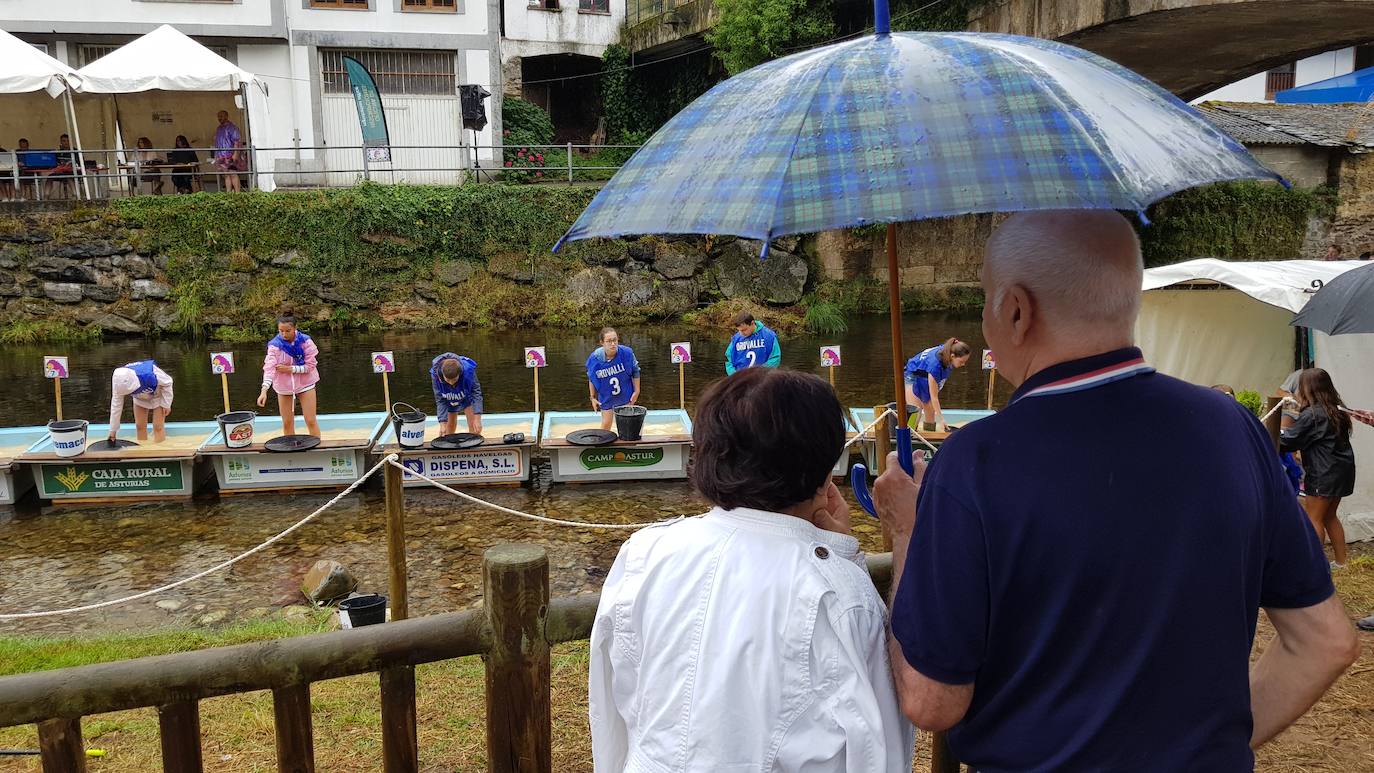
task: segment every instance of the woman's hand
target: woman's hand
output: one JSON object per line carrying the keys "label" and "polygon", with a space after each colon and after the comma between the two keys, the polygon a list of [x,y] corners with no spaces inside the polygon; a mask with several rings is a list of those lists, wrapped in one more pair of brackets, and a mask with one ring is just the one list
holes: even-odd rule
{"label": "woman's hand", "polygon": [[260,393],[255,403],[260,407],[265,407],[267,402],[268,390],[264,387],[260,392]]}
{"label": "woman's hand", "polygon": [[275,367],[276,371],[280,373],[288,373],[292,372],[292,366],[288,365],[280,364]]}
{"label": "woman's hand", "polygon": [[593,397],[591,399],[591,404],[594,411],[601,411],[601,403],[597,398]]}

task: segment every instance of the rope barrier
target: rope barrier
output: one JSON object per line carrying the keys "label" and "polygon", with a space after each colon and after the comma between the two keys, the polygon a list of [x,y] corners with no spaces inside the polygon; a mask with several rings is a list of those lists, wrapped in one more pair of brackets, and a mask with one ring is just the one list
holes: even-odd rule
{"label": "rope barrier", "polygon": [[633,530],[680,520],[681,516],[654,522],[629,524],[608,524],[574,521],[547,517],[515,510],[467,494],[410,469],[398,462],[393,455],[385,461],[402,470],[404,475],[424,481],[441,490],[476,504],[511,515],[554,525],[585,528],[614,529],[626,529]]}
{"label": "rope barrier", "polygon": [[357,480],[319,508],[291,526],[253,548],[203,571],[172,583],[136,594],[112,600],[65,609],[6,614],[0,614],[0,620],[20,620],[80,613],[118,605],[166,592],[219,571],[263,550],[316,518],[355,490],[387,463],[395,460],[396,456],[392,454],[382,459]]}
{"label": "rope barrier", "polygon": [[851,439],[844,444],[844,449],[847,450],[855,444],[863,440],[865,435],[880,423],[890,416],[896,417],[896,412],[892,409],[887,409],[881,414],[871,423],[861,429],[857,436]]}
{"label": "rope barrier", "polygon": [[1290,403],[1296,405],[1297,401],[1293,398],[1289,396],[1285,396],[1269,411],[1261,417],[1260,421],[1263,423],[1267,421],[1272,415],[1280,410],[1285,404]]}

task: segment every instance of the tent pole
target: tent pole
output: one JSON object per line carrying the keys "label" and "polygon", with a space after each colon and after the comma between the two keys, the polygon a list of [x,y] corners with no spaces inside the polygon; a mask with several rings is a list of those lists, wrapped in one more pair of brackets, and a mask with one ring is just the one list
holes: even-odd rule
{"label": "tent pole", "polygon": [[68,115],[68,127],[74,146],[73,159],[73,175],[79,175],[82,189],[86,200],[90,201],[92,197],[89,181],[84,165],[84,157],[82,153],[82,146],[73,99],[69,85],[64,92],[64,110]]}

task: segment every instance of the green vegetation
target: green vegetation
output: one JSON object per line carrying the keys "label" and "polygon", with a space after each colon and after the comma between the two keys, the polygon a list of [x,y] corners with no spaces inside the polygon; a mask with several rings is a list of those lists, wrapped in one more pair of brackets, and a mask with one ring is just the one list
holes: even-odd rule
{"label": "green vegetation", "polygon": [[667,121],[725,76],[725,72],[709,52],[676,58],[665,62],[631,67],[631,58],[628,49],[615,43],[603,55],[601,86],[603,108],[609,144],[641,144]]}
{"label": "green vegetation", "polygon": [[707,36],[728,73],[734,75],[762,63],[834,36],[837,28],[834,17],[833,0],[715,0],[715,8],[719,15],[716,25]]}
{"label": "green vegetation", "polygon": [[1289,190],[1275,184],[1259,182],[1234,182],[1193,189],[1173,195],[1150,208],[1151,225],[1139,228],[1147,266],[1163,265],[1201,257],[1217,257],[1235,260],[1264,260],[1287,259],[1299,256],[1310,218],[1329,216],[1334,210],[1334,194],[1328,190]]}
{"label": "green vegetation", "polygon": [[102,331],[98,326],[46,320],[36,321],[15,321],[0,327],[0,344],[15,345],[46,343],[87,343],[99,341],[102,336]]}
{"label": "green vegetation", "polygon": [[829,301],[813,301],[807,305],[805,299],[802,303],[806,304],[804,323],[808,331],[819,334],[832,335],[838,335],[847,331],[848,327],[845,314],[837,303]]}
{"label": "green vegetation", "polygon": [[1261,416],[1263,412],[1263,401],[1259,392],[1252,390],[1242,390],[1236,393],[1236,400],[1257,416]]}

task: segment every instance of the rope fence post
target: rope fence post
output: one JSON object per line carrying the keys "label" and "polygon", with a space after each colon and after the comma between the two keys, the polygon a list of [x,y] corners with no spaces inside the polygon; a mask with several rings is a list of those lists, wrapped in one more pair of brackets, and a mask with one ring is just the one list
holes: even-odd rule
{"label": "rope fence post", "polygon": [[526,544],[503,544],[488,549],[483,556],[483,597],[491,638],[490,650],[485,658],[485,688],[488,773],[551,773],[551,675],[550,646],[545,629],[550,595],[548,558],[545,548]]}
{"label": "rope fence post", "polygon": [[386,464],[384,472],[385,502],[386,508],[387,552],[391,620],[405,620],[408,616],[408,598],[405,533],[404,494],[401,468],[393,464]]}

